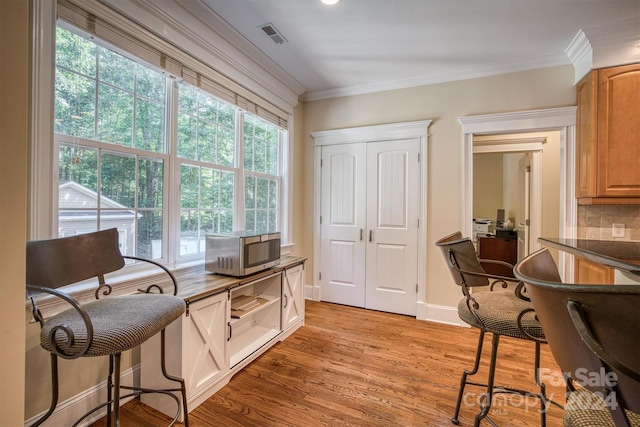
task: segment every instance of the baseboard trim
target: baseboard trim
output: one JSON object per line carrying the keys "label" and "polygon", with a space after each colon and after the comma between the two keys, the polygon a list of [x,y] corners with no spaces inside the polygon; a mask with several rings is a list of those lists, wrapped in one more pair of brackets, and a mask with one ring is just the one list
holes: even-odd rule
{"label": "baseboard trim", "polygon": [[461,320],[458,315],[457,307],[445,306],[433,304],[419,303],[418,306],[418,313],[417,317],[419,320],[423,320],[450,325],[464,327],[470,327],[469,325]]}
{"label": "baseboard trim", "polygon": [[305,285],[304,289],[304,293],[305,299],[307,299],[315,301],[320,301],[320,288],[319,286],[311,285]]}
{"label": "baseboard trim", "polygon": [[[106,380],[97,385],[78,394],[62,402],[59,402],[53,413],[44,424],[46,426],[56,426],[71,425],[78,419],[91,409],[106,401],[107,385]],[[127,386],[132,386],[134,378],[139,378],[140,374],[140,365],[137,365],[121,373],[121,384]],[[97,411],[85,419],[78,427],[87,426],[106,416],[106,407]],[[24,422],[26,426],[30,426],[42,416],[46,413],[46,410]],[[120,401],[121,406],[134,398],[130,397]]]}

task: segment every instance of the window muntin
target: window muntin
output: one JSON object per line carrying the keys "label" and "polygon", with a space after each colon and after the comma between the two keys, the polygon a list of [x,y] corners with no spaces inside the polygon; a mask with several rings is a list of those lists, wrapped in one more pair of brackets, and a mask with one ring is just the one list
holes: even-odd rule
{"label": "window muntin", "polygon": [[[260,232],[280,230],[281,145],[286,139],[286,132],[207,93],[186,83],[173,84],[174,80],[141,63],[108,49],[100,40],[83,36],[81,31],[64,24],[57,27],[55,129],[59,150],[60,195],[58,199],[58,220],[60,236],[75,234],[117,226],[122,237],[124,253],[175,262],[182,257],[202,256],[206,233],[228,233],[243,229]],[[84,222],[82,228],[76,223],[81,216]],[[176,253],[172,260],[165,256]]]}
{"label": "window muntin", "polygon": [[247,231],[259,233],[274,232],[279,230],[280,194],[281,177],[279,173],[280,169],[280,150],[283,132],[275,126],[249,113],[244,113],[243,132],[243,150],[245,185],[245,227]]}

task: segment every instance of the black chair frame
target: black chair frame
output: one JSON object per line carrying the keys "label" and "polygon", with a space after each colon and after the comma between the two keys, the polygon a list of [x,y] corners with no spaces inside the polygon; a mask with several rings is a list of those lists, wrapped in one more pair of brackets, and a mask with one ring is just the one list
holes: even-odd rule
{"label": "black chair frame", "polygon": [[[548,398],[546,394],[546,387],[540,376],[540,356],[541,344],[547,343],[545,339],[532,335],[523,325],[525,318],[536,315],[532,306],[521,311],[516,320],[517,327],[525,339],[533,341],[535,346],[534,369],[534,379],[539,391],[535,392],[503,386],[498,386],[494,384],[499,343],[501,334],[491,328],[476,312],[481,306],[473,295],[472,288],[476,286],[488,286],[491,293],[496,287],[507,289],[510,284],[514,285],[513,294],[515,299],[530,302],[524,283],[515,278],[486,273],[482,271],[472,271],[461,267],[465,264],[457,259],[455,251],[447,245],[465,242],[472,246],[470,239],[462,237],[461,232],[456,232],[439,240],[436,245],[440,247],[452,273],[457,273],[454,279],[461,287],[467,308],[477,322],[475,326],[480,330],[473,367],[464,370],[460,382],[459,390],[454,413],[451,419],[452,423],[458,425],[460,411],[466,385],[481,387],[487,389],[480,401],[480,410],[474,420],[474,427],[478,427],[483,419],[493,426],[497,426],[489,415],[494,394],[507,393],[520,395],[539,399],[542,409],[540,410],[541,426],[546,426],[546,413],[551,404],[562,410],[563,406]],[[485,335],[489,331],[492,335],[489,369],[486,383],[471,381],[467,378],[477,374],[480,364]],[[504,261],[476,258],[479,266],[490,264],[501,266],[512,270],[514,266]]]}
{"label": "black chair frame", "polygon": [[[46,321],[38,305],[38,294],[49,294],[66,302],[81,317],[86,329],[86,343],[81,347],[72,350],[60,348],[54,336],[59,332],[65,334],[68,343],[74,343],[74,331],[65,325],[55,327],[50,333],[48,339],[51,347],[50,354],[51,390],[52,394],[50,406],[46,413],[33,423],[32,427],[41,425],[54,413],[59,397],[58,357],[66,359],[74,359],[85,356],[92,344],[94,336],[94,328],[91,319],[82,304],[68,294],[55,288],[76,282],[76,280],[67,283],[70,276],[61,279],[50,287],[26,283],[27,298],[31,301],[33,318],[44,328]],[[107,407],[106,426],[120,426],[120,400],[148,393],[159,393],[173,398],[177,404],[177,413],[168,426],[174,426],[182,413],[184,425],[189,426],[186,389],[184,379],[169,374],[165,368],[166,350],[165,329],[161,329],[161,367],[164,377],[173,382],[177,382],[178,386],[173,388],[155,389],[121,385],[120,378],[121,352],[109,355],[109,370],[107,380],[107,400],[91,409],[74,422],[74,427],[103,407]],[[172,286],[172,295],[176,296],[179,288],[174,274],[164,266],[154,261],[138,257],[121,255],[116,244],[117,254],[105,252],[106,265],[104,272],[97,275],[98,286],[95,292],[95,300],[109,296],[113,291],[112,286],[106,283],[104,274],[114,271],[124,266],[125,259],[154,265],[160,269]],[[50,249],[31,249],[36,254],[31,254],[29,245],[38,245],[39,241],[27,242],[27,280],[33,280],[36,284],[51,280],[47,276],[47,272],[35,265],[35,259],[49,254]],[[97,238],[108,242],[114,239],[117,244],[117,231],[112,229],[91,233],[102,236]],[[163,286],[155,283],[137,291],[146,294],[164,294]],[[121,389],[130,390],[132,393],[121,394]],[[82,239],[83,235],[63,239]],[[176,396],[176,392],[182,393],[182,400]]]}

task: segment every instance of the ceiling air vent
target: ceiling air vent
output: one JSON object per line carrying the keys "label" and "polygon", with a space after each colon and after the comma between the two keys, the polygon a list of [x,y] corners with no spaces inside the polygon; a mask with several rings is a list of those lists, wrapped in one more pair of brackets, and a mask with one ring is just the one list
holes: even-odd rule
{"label": "ceiling air vent", "polygon": [[272,39],[275,43],[280,44],[287,42],[286,38],[277,30],[273,24],[269,23],[259,26],[259,27],[264,33]]}

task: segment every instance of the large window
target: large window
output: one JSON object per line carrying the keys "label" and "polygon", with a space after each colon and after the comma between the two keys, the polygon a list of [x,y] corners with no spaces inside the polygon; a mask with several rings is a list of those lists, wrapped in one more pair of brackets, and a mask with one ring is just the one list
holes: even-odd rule
{"label": "large window", "polygon": [[282,145],[286,139],[286,131],[184,82],[178,83],[169,75],[62,22],[56,30],[55,127],[58,152],[59,195],[58,200],[58,232],[62,236],[115,227],[120,231],[122,253],[174,262],[203,253],[206,234],[244,230],[258,232],[279,231],[282,208]]}

